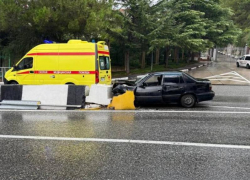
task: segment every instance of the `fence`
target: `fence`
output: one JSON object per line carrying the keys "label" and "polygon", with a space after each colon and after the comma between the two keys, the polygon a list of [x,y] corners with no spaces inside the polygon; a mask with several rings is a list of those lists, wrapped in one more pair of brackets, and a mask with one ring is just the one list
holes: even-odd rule
{"label": "fence", "polygon": [[0,67],[0,77],[1,77],[0,81],[3,82],[4,77],[5,73],[12,67]]}

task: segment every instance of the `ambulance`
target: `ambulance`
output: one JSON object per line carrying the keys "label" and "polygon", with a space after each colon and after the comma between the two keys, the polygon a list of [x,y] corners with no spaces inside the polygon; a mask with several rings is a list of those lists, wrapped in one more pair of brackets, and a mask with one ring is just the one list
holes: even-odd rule
{"label": "ambulance", "polygon": [[42,44],[37,46],[32,49],[12,68],[6,72],[4,80],[5,84],[39,85],[44,84],[63,84],[86,85],[90,86],[93,84],[111,84],[111,65],[109,49],[103,40],[96,43],[78,40],[69,40],[68,43],[60,43]]}

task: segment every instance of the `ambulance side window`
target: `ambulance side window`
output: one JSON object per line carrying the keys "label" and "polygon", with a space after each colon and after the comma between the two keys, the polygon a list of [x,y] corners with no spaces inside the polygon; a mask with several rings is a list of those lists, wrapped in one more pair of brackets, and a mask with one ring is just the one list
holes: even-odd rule
{"label": "ambulance side window", "polygon": [[103,70],[109,70],[110,68],[110,64],[109,57],[101,56],[99,57],[99,61],[100,69]]}
{"label": "ambulance side window", "polygon": [[29,58],[24,58],[17,66],[17,70],[29,69],[33,67],[33,58],[31,57],[27,57]]}

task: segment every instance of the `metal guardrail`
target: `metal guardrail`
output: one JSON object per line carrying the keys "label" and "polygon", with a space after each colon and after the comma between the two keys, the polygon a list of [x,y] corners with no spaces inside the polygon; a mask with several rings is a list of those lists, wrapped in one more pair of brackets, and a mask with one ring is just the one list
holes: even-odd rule
{"label": "metal guardrail", "polygon": [[5,73],[12,67],[0,67],[0,78],[1,76],[0,82],[3,82],[4,77]]}

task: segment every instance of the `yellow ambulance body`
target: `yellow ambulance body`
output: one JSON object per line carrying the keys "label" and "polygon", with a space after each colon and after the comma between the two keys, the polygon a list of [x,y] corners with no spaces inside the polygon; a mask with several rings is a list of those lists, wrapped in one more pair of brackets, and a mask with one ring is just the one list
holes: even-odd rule
{"label": "yellow ambulance body", "polygon": [[68,43],[64,43],[42,44],[37,46],[32,49],[12,68],[6,72],[4,80],[5,84],[37,84],[35,85],[44,84],[65,84],[86,85],[90,86],[93,84],[111,84],[111,65],[108,46],[102,41],[95,43],[88,42],[79,40],[69,40]]}

